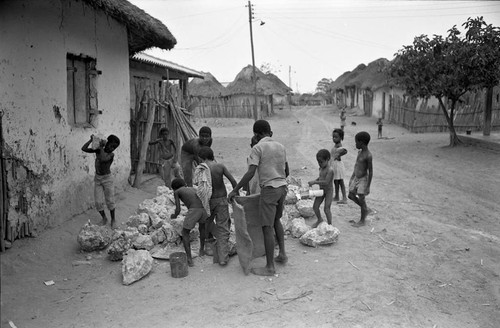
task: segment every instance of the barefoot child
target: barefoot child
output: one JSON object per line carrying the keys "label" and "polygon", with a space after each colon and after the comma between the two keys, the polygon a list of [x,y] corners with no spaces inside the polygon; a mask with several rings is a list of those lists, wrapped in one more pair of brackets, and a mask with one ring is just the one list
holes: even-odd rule
{"label": "barefoot child", "polygon": [[319,166],[319,177],[315,180],[308,182],[309,186],[312,186],[317,183],[324,192],[323,196],[315,197],[313,208],[317,218],[317,222],[311,227],[315,228],[323,221],[320,210],[320,206],[323,201],[325,201],[324,209],[325,215],[327,219],[328,224],[332,224],[332,220],[331,207],[333,195],[333,169],[329,166],[330,157],[330,153],[327,149],[322,149],[318,151],[316,156]]}
{"label": "barefoot child", "polygon": [[181,150],[181,166],[183,174],[184,179],[188,186],[193,187],[193,182],[192,180],[193,176],[193,168],[197,166],[201,161],[198,155],[199,150],[202,146],[206,146],[211,147],[212,143],[212,133],[211,129],[207,126],[202,126],[199,131],[199,137],[188,140],[182,145]]}
{"label": "barefoot child", "polygon": [[200,246],[199,256],[204,256],[205,228],[205,222],[208,216],[203,206],[201,201],[197,195],[195,188],[187,186],[183,179],[177,178],[172,181],[172,188],[174,191],[174,195],[176,207],[175,213],[171,215],[172,220],[176,218],[180,212],[180,200],[184,203],[188,209],[183,225],[182,236],[182,240],[187,257],[188,265],[193,266],[190,242],[190,232],[195,226],[197,222],[199,224]]}
{"label": "barefoot child", "polygon": [[[346,204],[347,202],[345,186],[344,182],[345,170],[344,164],[341,160],[341,156],[347,155],[347,150],[343,147],[341,142],[344,138],[344,131],[341,129],[334,129],[332,133],[332,137],[334,144],[334,146],[331,151],[331,159],[330,163],[334,173],[334,177],[335,195],[333,200],[338,202],[338,204]],[[343,196],[342,200],[339,200],[339,189],[340,187]]]}
{"label": "barefoot child", "polygon": [[357,157],[353,173],[349,185],[349,198],[361,207],[361,217],[359,221],[353,223],[353,227],[359,227],[365,225],[365,220],[368,214],[368,208],[365,201],[365,196],[370,193],[370,187],[373,175],[372,156],[371,152],[368,150],[368,146],[370,139],[370,135],[366,132],[363,131],[356,134],[355,138],[356,148],[360,150]]}
{"label": "barefoot child", "polygon": [[383,125],[382,118],[379,118],[376,124],[378,125],[378,139],[382,138],[382,129]]}
{"label": "barefoot child", "polygon": [[[253,126],[253,132],[259,142],[253,146],[248,161],[249,166],[247,171],[240,181],[228,195],[230,202],[238,193],[239,189],[247,184],[257,171],[259,175],[259,185],[261,185],[259,211],[261,219],[260,224],[262,227],[266,257],[266,267],[252,268],[251,272],[257,275],[270,276],[276,274],[274,262],[286,263],[288,258],[285,251],[284,236],[284,230],[280,220],[284,207],[284,202],[287,192],[287,185],[286,178],[289,174],[289,170],[285,147],[280,143],[271,138],[272,134],[271,128],[269,122],[265,120],[257,120]],[[278,256],[274,259],[275,235],[278,242],[279,250]]]}
{"label": "barefoot child", "polygon": [[108,136],[107,141],[101,142],[97,149],[90,148],[89,145],[92,143],[93,135],[91,135],[90,140],[83,145],[81,149],[87,153],[95,153],[95,176],[94,180],[95,184],[94,191],[95,203],[96,207],[102,218],[101,225],[107,225],[107,218],[104,209],[104,204],[106,204],[110,212],[111,220],[111,227],[115,229],[115,208],[114,185],[113,177],[110,170],[110,167],[114,159],[114,155],[113,151],[120,145],[120,140],[117,136],[113,135]]}
{"label": "barefoot child", "polygon": [[171,174],[172,168],[175,178],[180,178],[180,166],[177,161],[177,152],[175,144],[172,139],[169,139],[169,132],[168,128],[164,127],[160,129],[159,134],[160,138],[154,141],[149,142],[149,145],[159,145],[159,161],[161,166],[160,169],[160,175],[164,181],[167,187],[171,188]]}
{"label": "barefoot child", "polygon": [[[216,237],[216,244],[214,258],[221,266],[225,266],[229,260],[229,248],[230,226],[231,225],[229,213],[229,207],[227,197],[227,191],[224,182],[224,177],[226,177],[234,188],[237,184],[236,181],[224,164],[215,162],[213,151],[210,147],[202,147],[199,152],[199,156],[203,163],[208,166],[211,177],[211,197],[209,201],[210,207],[210,216],[207,221],[207,229]],[[215,218],[215,226],[212,224]]]}

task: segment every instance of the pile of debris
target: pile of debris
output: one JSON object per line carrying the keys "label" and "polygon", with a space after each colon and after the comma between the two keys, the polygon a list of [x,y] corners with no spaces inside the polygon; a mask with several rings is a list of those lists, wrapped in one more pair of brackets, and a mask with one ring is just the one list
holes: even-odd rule
{"label": "pile of debris", "polygon": [[[182,228],[187,209],[181,202],[181,211],[175,220],[170,217],[175,211],[175,203],[173,191],[167,187],[161,185],[157,190],[157,194],[155,198],[143,200],[139,205],[136,213],[128,218],[123,229],[117,229],[112,232],[106,227],[91,224],[90,221],[82,227],[77,239],[81,249],[86,252],[106,250],[110,261],[122,261],[123,284],[128,285],[146,276],[151,270],[153,266],[153,258],[162,259],[168,259],[170,254],[174,252],[183,251],[181,238],[182,234]],[[338,228],[325,224],[321,224],[313,230],[304,220],[315,216],[312,206],[314,200],[298,200],[297,195],[301,189],[300,180],[291,179],[289,183],[289,191],[286,198],[285,210],[281,219],[285,233],[299,239],[304,245],[316,247],[320,245],[332,244],[336,242],[339,234]],[[191,230],[190,238],[193,250],[199,249],[199,233],[197,227]],[[232,224],[230,236],[230,255],[236,255],[235,230]],[[232,217],[232,209],[230,205],[230,213]],[[231,190],[230,184],[227,189]],[[194,251],[193,256],[198,252]]]}

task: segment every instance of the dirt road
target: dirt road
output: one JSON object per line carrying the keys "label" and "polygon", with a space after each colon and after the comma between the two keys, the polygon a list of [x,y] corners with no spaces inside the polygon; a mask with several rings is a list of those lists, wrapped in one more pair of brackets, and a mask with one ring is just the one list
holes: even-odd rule
{"label": "dirt road", "polygon": [[[301,245],[296,238],[287,237],[286,245],[290,260],[286,266],[277,266],[278,276],[267,278],[243,274],[235,257],[225,269],[213,264],[210,257],[197,258],[187,277],[180,279],[171,278],[168,261],[158,261],[147,277],[129,286],[121,285],[121,264],[108,261],[105,253],[79,253],[76,237],[79,229],[89,219],[97,223],[98,215],[92,210],[33,239],[16,241],[12,249],[1,255],[1,327],[9,327],[9,319],[18,327],[326,327],[465,327],[497,328],[500,322],[500,193],[499,154],[472,147],[447,148],[448,134],[410,134],[405,130],[389,124],[384,125],[384,139],[377,139],[375,119],[348,115],[344,145],[348,150],[345,160],[347,175],[351,174],[355,158],[354,135],[363,129],[373,135],[369,147],[374,157],[374,178],[367,204],[375,211],[364,228],[352,228],[348,221],[359,217],[359,209],[352,202],[332,208],[334,225],[341,231],[338,243],[332,246],[312,248]],[[282,110],[270,119],[275,139],[286,145],[292,175],[306,181],[317,177],[316,151],[332,147],[331,130],[339,125],[339,114],[332,108],[309,108]],[[213,129],[215,155],[238,179],[245,173],[253,120],[203,119],[196,122],[196,126],[208,125]],[[141,190],[132,188],[120,194],[118,214],[124,222],[144,198],[152,198],[159,179],[153,179],[143,184]],[[74,266],[71,262],[88,258],[91,264]],[[254,265],[263,265],[264,258],[254,260]],[[44,286],[46,280],[54,280],[56,285]]]}

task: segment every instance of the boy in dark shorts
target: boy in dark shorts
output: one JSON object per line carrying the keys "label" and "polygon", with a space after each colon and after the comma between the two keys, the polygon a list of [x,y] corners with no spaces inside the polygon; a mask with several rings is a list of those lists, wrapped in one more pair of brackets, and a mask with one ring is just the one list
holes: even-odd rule
{"label": "boy in dark shorts", "polygon": [[[246,185],[257,171],[259,176],[259,185],[261,186],[259,210],[264,238],[264,242],[266,257],[266,266],[262,268],[252,268],[251,272],[257,275],[270,276],[276,274],[274,262],[286,263],[288,259],[285,251],[284,238],[284,231],[280,219],[282,215],[284,206],[284,202],[287,192],[287,185],[286,178],[289,174],[289,169],[287,160],[285,147],[280,143],[271,138],[272,134],[271,128],[269,124],[266,120],[259,120],[254,123],[253,128],[254,134],[258,140],[257,144],[253,146],[248,160],[249,168],[238,184],[237,184],[227,197],[231,201],[238,193],[239,189]],[[279,248],[279,255],[274,259],[275,233]]]}
{"label": "boy in dark shorts", "polygon": [[172,188],[174,191],[174,195],[176,207],[174,214],[170,215],[173,220],[180,214],[180,202],[181,200],[188,209],[183,225],[182,236],[182,241],[187,257],[188,266],[193,266],[190,242],[190,232],[195,226],[197,222],[199,225],[200,247],[199,255],[201,256],[205,255],[204,249],[205,239],[205,223],[208,216],[199,197],[197,196],[195,188],[186,186],[185,180],[177,178],[172,181]]}
{"label": "boy in dark shorts", "polygon": [[89,146],[92,142],[94,136],[92,134],[89,141],[88,141],[82,146],[81,150],[87,153],[95,153],[95,176],[94,180],[95,184],[94,190],[95,204],[97,210],[100,214],[102,218],[101,225],[107,225],[107,218],[104,209],[105,203],[110,212],[111,220],[111,227],[115,229],[115,208],[114,185],[113,177],[110,171],[110,167],[114,159],[114,155],[113,151],[120,145],[120,140],[117,136],[113,135],[108,136],[107,141],[101,142],[96,149],[90,148]]}
{"label": "boy in dark shorts", "polygon": [[[200,159],[209,167],[211,176],[212,191],[210,201],[210,216],[207,222],[207,227],[210,233],[214,235],[216,239],[216,245],[215,249],[217,253],[215,258],[218,258],[218,262],[221,266],[225,266],[229,260],[229,248],[230,226],[231,225],[229,213],[229,207],[227,197],[227,191],[224,182],[224,177],[226,177],[234,188],[237,184],[236,181],[224,164],[215,162],[213,151],[210,147],[202,147],[199,152]],[[215,226],[212,224],[215,218]]]}
{"label": "boy in dark shorts", "polygon": [[359,222],[352,222],[353,227],[360,227],[365,225],[365,220],[369,211],[364,197],[370,193],[370,187],[373,175],[372,155],[368,148],[370,137],[369,133],[363,131],[356,134],[355,137],[356,148],[360,150],[357,157],[353,173],[350,180],[349,187],[349,193],[348,198],[355,202],[361,209],[361,217]]}

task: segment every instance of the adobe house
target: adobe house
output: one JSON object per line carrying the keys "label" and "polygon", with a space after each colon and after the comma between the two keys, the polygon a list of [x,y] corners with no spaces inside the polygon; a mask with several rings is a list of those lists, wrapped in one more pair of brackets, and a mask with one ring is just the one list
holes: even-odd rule
{"label": "adobe house", "polygon": [[0,2],[0,34],[2,38],[0,69],[1,129],[2,142],[1,183],[2,198],[0,212],[2,216],[0,237],[3,251],[4,239],[11,241],[31,234],[33,230],[54,226],[93,207],[94,156],[81,151],[82,145],[94,134],[116,134],[121,140],[112,168],[117,192],[126,185],[130,170],[130,80],[129,59],[131,55],[153,46],[168,50],[174,47],[176,40],[165,25],[125,0],[17,0]]}

